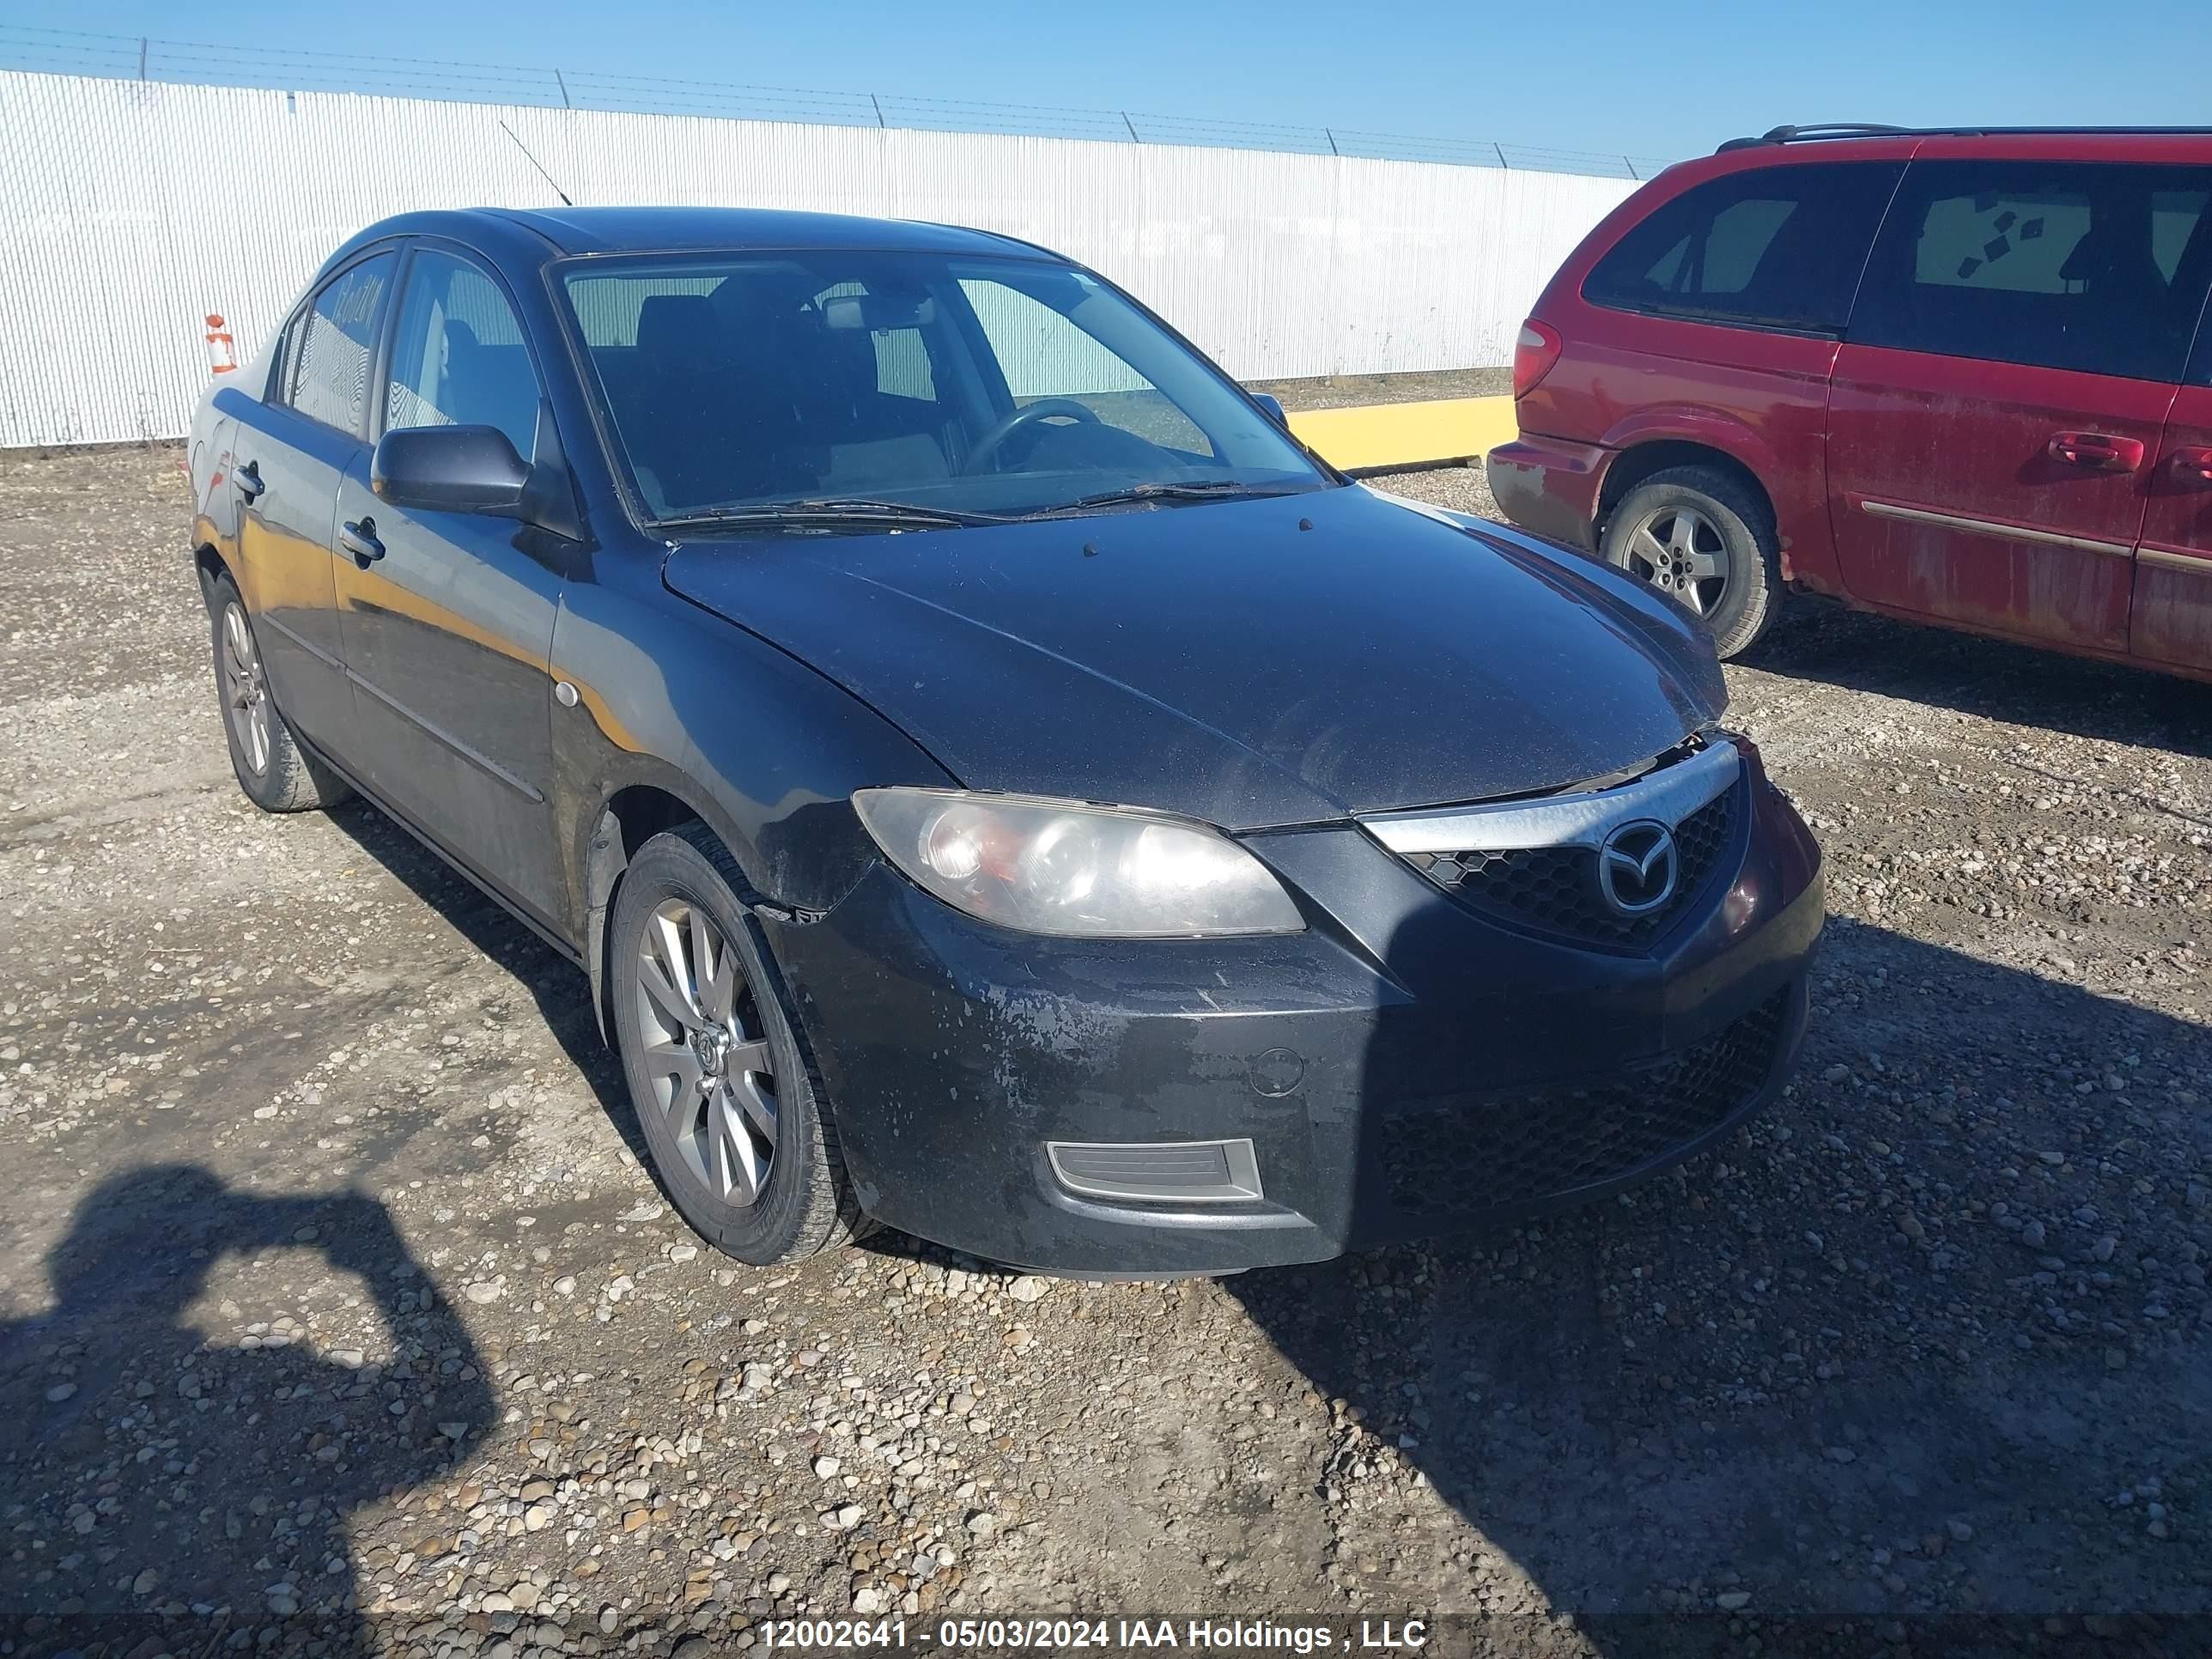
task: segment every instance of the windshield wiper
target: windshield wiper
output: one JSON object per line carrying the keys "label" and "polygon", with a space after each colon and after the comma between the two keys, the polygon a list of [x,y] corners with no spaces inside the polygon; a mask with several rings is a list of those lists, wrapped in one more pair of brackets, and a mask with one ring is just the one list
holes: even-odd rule
{"label": "windshield wiper", "polygon": [[784,501],[711,507],[688,511],[654,521],[658,529],[704,526],[826,527],[842,525],[888,528],[944,528],[1012,522],[1004,515],[923,507],[904,502],[862,499],[823,498]]}
{"label": "windshield wiper", "polygon": [[1204,501],[1222,499],[1231,495],[1259,497],[1295,493],[1288,489],[1273,489],[1253,486],[1235,479],[1200,479],[1145,483],[1115,490],[1101,492],[1022,515],[1030,520],[1054,517],[1103,507],[1154,501]]}

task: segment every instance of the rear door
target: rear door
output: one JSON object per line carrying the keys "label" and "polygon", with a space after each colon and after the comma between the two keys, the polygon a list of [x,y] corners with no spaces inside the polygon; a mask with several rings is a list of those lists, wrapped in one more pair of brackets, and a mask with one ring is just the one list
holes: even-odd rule
{"label": "rear door", "polygon": [[1852,596],[1899,610],[2027,639],[2109,650],[2127,648],[2136,538],[2143,526],[2146,489],[2204,289],[2181,270],[2180,252],[2203,215],[2212,177],[2201,168],[2069,161],[1946,156],[1911,164],[1875,244],[1832,379],[1830,404],[1830,506],[1844,585]]}
{"label": "rear door", "polygon": [[[2133,653],[2152,663],[2212,674],[2212,331],[2202,327],[2185,384],[2177,394],[2159,459],[2148,479],[2147,512],[2136,557],[2130,640]],[[2197,240],[2212,256],[2212,225],[2200,226]]]}
{"label": "rear door", "polygon": [[354,763],[349,744],[353,698],[345,678],[336,604],[332,519],[341,477],[364,455],[367,399],[378,332],[396,270],[396,253],[389,248],[369,252],[324,283],[287,326],[264,396],[239,408],[228,484],[240,494],[239,576],[271,693],[286,720],[311,743],[350,769]]}
{"label": "rear door", "polygon": [[[369,784],[378,796],[513,899],[550,922],[558,913],[557,860],[547,796],[551,781],[550,650],[570,543],[512,518],[398,508],[375,497],[370,487],[370,453],[364,448],[339,483],[337,586],[346,665],[354,683],[356,730]],[[409,256],[389,351],[388,373],[375,392],[376,429],[480,423],[502,430],[526,461],[537,453],[543,384],[513,305],[493,272],[457,246],[422,242]]]}

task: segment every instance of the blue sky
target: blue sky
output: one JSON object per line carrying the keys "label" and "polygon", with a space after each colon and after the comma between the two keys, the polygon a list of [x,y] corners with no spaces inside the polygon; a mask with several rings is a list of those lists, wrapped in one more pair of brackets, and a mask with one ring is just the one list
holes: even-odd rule
{"label": "blue sky", "polygon": [[658,76],[1085,108],[1127,108],[1231,121],[1319,125],[1670,157],[1708,151],[1721,138],[1790,120],[2184,125],[2211,119],[2202,50],[2212,32],[2200,3],[2081,4],[2079,0],[1857,0],[1817,5],[1790,0],[1490,6],[1429,0],[1350,6],[1283,0],[1261,4],[1124,0],[963,6],[956,0],[786,0],[774,6],[677,0],[531,0],[529,4],[389,0],[374,8],[240,0],[206,11],[145,0],[85,6],[72,17],[27,0],[0,0],[0,23],[60,25],[134,35]]}

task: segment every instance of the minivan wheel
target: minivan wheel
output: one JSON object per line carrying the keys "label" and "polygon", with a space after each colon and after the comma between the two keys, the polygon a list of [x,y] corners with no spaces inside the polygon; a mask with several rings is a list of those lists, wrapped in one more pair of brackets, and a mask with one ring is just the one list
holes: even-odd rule
{"label": "minivan wheel", "polygon": [[864,1229],[817,1080],[801,1047],[762,939],[738,894],[745,885],[730,854],[703,825],[691,824],[649,838],[629,865],[616,895],[607,960],[617,1041],[631,1098],[664,1187],[685,1220],[720,1250],[757,1266],[802,1257],[853,1241]]}
{"label": "minivan wheel", "polygon": [[352,794],[349,787],[307,755],[278,711],[267,684],[251,619],[234,582],[226,574],[216,577],[209,590],[215,676],[229,751],[240,787],[255,805],[268,812],[291,812],[337,805]]}
{"label": "minivan wheel", "polygon": [[1659,471],[1631,490],[1614,508],[1606,523],[1600,551],[1607,562],[1666,593],[1698,616],[1710,631],[1720,657],[1733,658],[1749,647],[1771,624],[1782,597],[1778,540],[1771,511],[1753,490],[1729,474],[1713,468],[1686,466]]}

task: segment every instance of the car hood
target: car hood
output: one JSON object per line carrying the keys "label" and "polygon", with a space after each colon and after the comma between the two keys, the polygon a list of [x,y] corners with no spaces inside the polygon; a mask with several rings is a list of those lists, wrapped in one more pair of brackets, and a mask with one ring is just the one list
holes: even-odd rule
{"label": "car hood", "polygon": [[1638,764],[1719,714],[1726,697],[1713,652],[1691,618],[1649,590],[1570,552],[1504,529],[1349,486],[1286,497],[1159,507],[1021,525],[883,535],[713,537],[678,544],[665,562],[672,591],[778,645],[872,705],[969,787],[1155,807],[1240,830],[1543,791]]}

